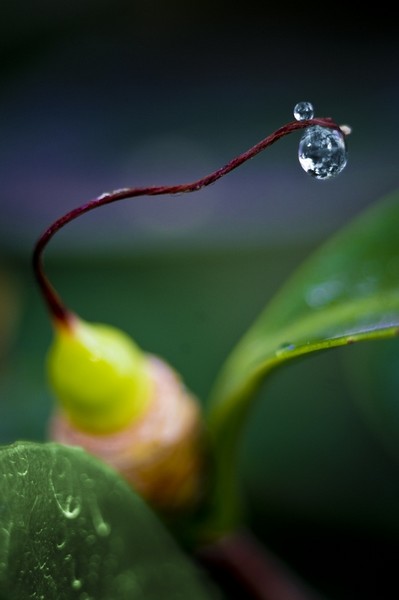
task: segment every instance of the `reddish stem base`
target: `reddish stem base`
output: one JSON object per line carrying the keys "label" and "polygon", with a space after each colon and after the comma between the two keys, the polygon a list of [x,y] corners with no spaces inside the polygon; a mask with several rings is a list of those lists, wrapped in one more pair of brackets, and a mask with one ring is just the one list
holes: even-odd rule
{"label": "reddish stem base", "polygon": [[312,589],[276,557],[264,547],[247,531],[240,531],[229,535],[199,550],[197,555],[200,563],[222,588],[228,588],[228,600],[238,599],[257,600],[326,600],[320,594]]}

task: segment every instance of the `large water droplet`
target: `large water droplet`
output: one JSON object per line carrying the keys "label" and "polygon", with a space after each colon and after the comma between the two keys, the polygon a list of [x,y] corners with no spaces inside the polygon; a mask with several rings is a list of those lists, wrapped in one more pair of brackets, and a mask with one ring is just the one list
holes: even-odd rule
{"label": "large water droplet", "polygon": [[343,170],[347,163],[347,147],[343,134],[337,130],[319,126],[308,127],[300,140],[298,153],[299,161],[303,169],[312,176],[317,179],[327,179],[337,175]]}
{"label": "large water droplet", "polygon": [[314,110],[313,106],[310,102],[304,101],[296,104],[294,108],[294,116],[297,121],[312,119],[314,115]]}

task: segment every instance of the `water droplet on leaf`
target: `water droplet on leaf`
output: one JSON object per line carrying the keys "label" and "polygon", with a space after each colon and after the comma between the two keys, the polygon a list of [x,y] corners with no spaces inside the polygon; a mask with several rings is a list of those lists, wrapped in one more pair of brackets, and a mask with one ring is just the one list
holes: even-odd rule
{"label": "water droplet on leaf", "polygon": [[65,530],[61,529],[56,533],[56,538],[55,540],[56,544],[56,548],[60,550],[64,548],[66,546],[67,538],[67,533]]}
{"label": "water droplet on leaf", "polygon": [[66,459],[59,461],[52,469],[50,473],[50,486],[54,494],[55,501],[63,515],[68,519],[74,519],[79,516],[81,509],[82,501],[80,496],[74,491],[74,478],[70,462]]}
{"label": "water droplet on leaf", "polygon": [[29,464],[27,458],[20,454],[18,462],[17,475],[22,476],[22,477],[27,475],[29,468]]}
{"label": "water droplet on leaf", "polygon": [[343,281],[336,279],[325,281],[308,288],[305,295],[306,303],[312,308],[316,309],[327,306],[329,304],[339,299],[346,289]]}
{"label": "water droplet on leaf", "polygon": [[61,511],[66,518],[70,519],[74,519],[80,514],[81,506],[81,502],[79,498],[75,497],[70,494],[63,496],[60,494],[55,494],[55,498],[58,505]]}
{"label": "water droplet on leaf", "polygon": [[111,529],[109,524],[103,521],[97,524],[96,530],[99,536],[100,535],[101,537],[105,537],[109,535]]}
{"label": "water droplet on leaf", "polygon": [[285,342],[280,345],[276,352],[276,356],[279,357],[288,354],[293,351],[297,347],[293,344],[289,342]]}
{"label": "water droplet on leaf", "polygon": [[77,579],[74,579],[72,582],[72,587],[74,590],[78,590],[81,589],[82,585],[82,584],[81,580]]}

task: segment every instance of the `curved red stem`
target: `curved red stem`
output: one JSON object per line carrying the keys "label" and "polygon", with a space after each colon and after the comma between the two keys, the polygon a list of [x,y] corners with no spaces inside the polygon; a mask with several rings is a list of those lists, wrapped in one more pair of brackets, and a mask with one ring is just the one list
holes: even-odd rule
{"label": "curved red stem", "polygon": [[249,600],[326,600],[324,596],[315,589],[306,581],[302,579],[282,561],[265,547],[247,530],[241,530],[232,533],[197,550],[197,556],[201,564],[218,580],[225,581],[229,582],[229,588],[234,591],[234,598],[245,598]]}
{"label": "curved red stem", "polygon": [[44,249],[55,234],[67,224],[81,215],[99,207],[121,200],[141,196],[172,195],[197,191],[215,182],[253,157],[283,137],[295,131],[314,125],[318,125],[341,131],[340,127],[330,118],[317,118],[308,120],[291,122],[281,127],[245,152],[234,158],[224,166],[208,175],[193,182],[174,185],[125,188],[106,193],[72,210],[57,220],[48,228],[44,232],[38,240],[33,250],[33,268],[35,276],[49,311],[54,319],[67,325],[70,321],[71,314],[47,278],[44,272],[42,258]]}

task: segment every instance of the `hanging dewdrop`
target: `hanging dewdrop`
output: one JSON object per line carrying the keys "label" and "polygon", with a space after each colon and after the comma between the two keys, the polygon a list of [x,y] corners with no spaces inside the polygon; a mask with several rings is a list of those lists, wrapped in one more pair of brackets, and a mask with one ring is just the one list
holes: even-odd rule
{"label": "hanging dewdrop", "polygon": [[[316,179],[322,180],[332,178],[341,172],[345,167],[347,163],[347,148],[345,136],[350,133],[350,129],[346,126],[342,126],[340,130],[328,128],[318,125],[313,125],[306,128],[299,144],[298,156],[300,164],[305,171]],[[297,121],[306,121],[313,119],[314,113],[313,105],[309,102],[298,102],[294,109],[294,116]]]}

